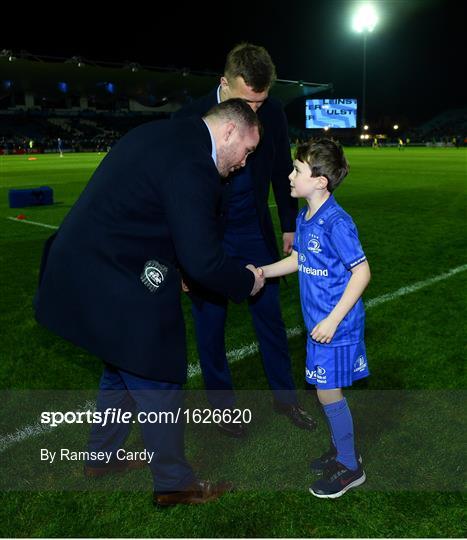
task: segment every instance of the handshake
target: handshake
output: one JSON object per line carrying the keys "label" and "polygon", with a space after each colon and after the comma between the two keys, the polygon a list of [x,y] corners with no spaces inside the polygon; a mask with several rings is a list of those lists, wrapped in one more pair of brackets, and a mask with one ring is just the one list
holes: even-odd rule
{"label": "handshake", "polygon": [[263,269],[259,267],[257,269],[253,264],[249,264],[245,267],[248,269],[253,273],[255,277],[255,281],[254,285],[250,294],[250,296],[253,296],[259,292],[263,287],[265,283],[265,278],[264,276]]}
{"label": "handshake", "polygon": [[[245,267],[253,273],[255,277],[255,281],[252,289],[250,293],[250,297],[256,295],[263,287],[265,283],[265,279],[263,269],[260,267],[256,268],[253,264],[249,264]],[[183,279],[181,281],[181,287],[182,291],[186,293],[190,292],[190,289]]]}

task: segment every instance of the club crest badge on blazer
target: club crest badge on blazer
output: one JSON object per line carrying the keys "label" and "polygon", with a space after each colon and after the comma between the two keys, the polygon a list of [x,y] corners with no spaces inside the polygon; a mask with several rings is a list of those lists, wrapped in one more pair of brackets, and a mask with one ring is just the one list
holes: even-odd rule
{"label": "club crest badge on blazer", "polygon": [[154,260],[151,260],[146,262],[142,273],[140,278],[144,285],[152,292],[156,292],[163,284],[168,271],[167,267]]}

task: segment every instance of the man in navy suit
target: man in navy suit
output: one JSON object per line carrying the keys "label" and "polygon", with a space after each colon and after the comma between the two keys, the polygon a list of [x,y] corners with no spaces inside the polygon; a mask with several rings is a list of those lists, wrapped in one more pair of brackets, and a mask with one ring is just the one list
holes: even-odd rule
{"label": "man in navy suit", "polygon": [[[280,259],[268,204],[269,189],[272,184],[281,224],[284,254],[291,254],[297,213],[297,201],[291,197],[288,176],[293,168],[291,158],[286,118],[281,103],[267,96],[276,76],[275,67],[268,52],[262,47],[242,42],[228,53],[224,74],[220,80],[220,85],[209,94],[176,112],[174,118],[202,115],[214,105],[230,98],[242,98],[257,112],[264,129],[262,140],[255,153],[244,168],[233,176],[225,194],[223,246],[227,253],[240,263],[251,262],[258,267]],[[264,370],[274,397],[274,410],[287,415],[298,427],[314,430],[316,423],[298,404],[292,373],[286,332],[280,309],[278,280],[269,280],[260,294],[248,301],[262,357]],[[199,357],[209,400],[214,408],[231,409],[236,405],[231,376],[226,356],[224,335],[227,312],[227,298],[202,289],[196,284],[190,284]],[[228,436],[243,437],[246,432],[243,424],[221,423],[217,426]]]}
{"label": "man in navy suit", "polygon": [[[41,266],[39,287],[35,299],[36,319],[44,326],[66,339],[100,357],[105,363],[97,404],[98,413],[114,408],[133,413],[176,413],[183,407],[182,386],[187,376],[185,331],[180,298],[181,270],[191,279],[238,302],[259,291],[265,282],[254,267],[236,262],[224,253],[219,237],[218,209],[223,177],[244,166],[248,155],[254,151],[260,139],[261,125],[255,113],[241,99],[233,99],[213,108],[203,118],[150,122],[128,132],[103,160],[55,235],[47,241]],[[181,503],[198,504],[220,497],[230,486],[198,480],[184,456],[183,420],[173,423],[141,423],[145,449],[154,457],[149,464],[154,478],[154,503],[163,506]],[[117,458],[131,426],[120,422],[93,425],[88,448],[90,457],[85,466],[85,474],[93,477],[133,468],[139,464]],[[97,457],[103,450],[111,452],[112,460],[104,464]]]}

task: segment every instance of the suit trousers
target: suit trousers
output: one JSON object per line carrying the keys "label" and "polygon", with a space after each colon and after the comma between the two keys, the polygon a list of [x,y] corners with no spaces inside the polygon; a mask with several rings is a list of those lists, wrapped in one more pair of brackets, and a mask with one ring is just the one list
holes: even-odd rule
{"label": "suit trousers", "polygon": [[[154,452],[154,457],[149,465],[154,479],[154,489],[161,492],[181,490],[195,480],[195,475],[184,454],[184,437],[183,390],[180,384],[161,382],[142,378],[106,364],[100,382],[96,410],[102,412],[109,408],[119,409],[123,412],[129,411],[133,414],[130,423],[109,422],[105,425],[93,424],[88,443],[88,452],[111,452],[114,457],[118,449],[123,447],[137,413],[143,413],[140,418],[169,418],[168,422],[161,421],[140,423],[145,449],[149,452]],[[170,412],[175,416],[180,411],[178,422],[171,421]],[[102,462],[87,461],[90,466],[101,466]],[[161,412],[170,414],[159,416]]]}
{"label": "suit trousers", "polygon": [[[297,404],[297,398],[292,373],[285,326],[281,315],[279,295],[279,280],[268,280],[264,288],[256,295],[248,300],[248,307],[251,315],[261,354],[264,372],[275,399],[283,404]],[[235,401],[232,380],[225,349],[225,330],[228,302],[224,297],[209,296],[209,299],[197,297],[192,304],[199,359],[208,399],[214,408],[225,409],[234,407]],[[274,260],[266,245],[257,222],[235,227],[228,227],[224,235],[223,246],[226,253],[244,265],[251,264],[258,266],[272,263]]]}

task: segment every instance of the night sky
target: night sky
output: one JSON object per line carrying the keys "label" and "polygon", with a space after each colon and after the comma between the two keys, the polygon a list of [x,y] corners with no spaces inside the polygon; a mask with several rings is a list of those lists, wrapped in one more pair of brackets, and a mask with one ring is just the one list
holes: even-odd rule
{"label": "night sky", "polygon": [[[59,8],[46,12],[44,7],[29,14],[27,20],[8,13],[17,6],[2,8],[0,47],[18,51],[22,49],[34,54],[69,57],[75,55],[94,60],[123,62],[132,61],[145,65],[164,67],[187,67],[193,70],[222,71],[226,52],[242,39],[265,46],[273,58],[280,78],[334,84],[334,95],[320,97],[361,98],[362,88],[363,38],[351,30],[351,14],[361,2],[333,0],[279,2],[272,0],[268,2],[191,2],[191,7],[174,1],[164,4],[153,2],[151,7],[138,3],[129,3],[97,12],[91,4],[61,4]],[[425,121],[444,110],[467,107],[466,91],[462,78],[465,71],[466,41],[464,27],[467,13],[465,0],[382,0],[372,2],[380,16],[380,22],[367,41],[367,116],[369,120],[384,115],[399,121],[402,116],[413,122]]]}

